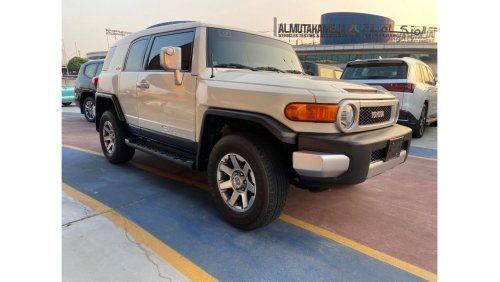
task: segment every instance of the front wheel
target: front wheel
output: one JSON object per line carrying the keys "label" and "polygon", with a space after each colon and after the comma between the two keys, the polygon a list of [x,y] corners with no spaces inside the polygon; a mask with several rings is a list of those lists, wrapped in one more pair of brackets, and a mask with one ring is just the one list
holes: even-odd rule
{"label": "front wheel", "polygon": [[239,228],[246,229],[254,229],[265,225],[273,221],[281,214],[286,202],[289,186],[289,182],[285,168],[273,150],[271,145],[250,135],[235,134],[223,137],[214,147],[209,157],[208,170],[208,179],[212,196],[217,208],[227,221]]}
{"label": "front wheel", "polygon": [[418,122],[413,129],[413,137],[417,138],[421,138],[424,135],[426,124],[427,107],[424,103],[423,109],[422,107],[421,115],[418,121]]}
{"label": "front wheel", "polygon": [[101,146],[103,152],[105,156],[110,162],[115,163],[124,163],[130,160],[133,156],[135,152],[135,149],[126,145],[125,140],[127,136],[127,130],[125,124],[117,119],[115,115],[112,111],[105,111],[100,120],[99,127],[99,134]]}
{"label": "front wheel", "polygon": [[90,97],[92,96],[88,97],[84,100],[83,109],[85,118],[90,122],[94,122],[95,120],[95,102],[94,97]]}

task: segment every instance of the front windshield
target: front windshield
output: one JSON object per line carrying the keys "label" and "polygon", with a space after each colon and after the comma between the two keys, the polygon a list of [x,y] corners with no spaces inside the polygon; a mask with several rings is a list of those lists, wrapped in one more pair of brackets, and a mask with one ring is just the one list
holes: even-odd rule
{"label": "front windshield", "polygon": [[215,28],[208,28],[207,35],[208,35],[207,46],[207,67],[213,67],[240,68],[245,69],[274,71],[279,72],[302,73],[302,68],[295,52],[289,44],[262,36],[231,30]]}

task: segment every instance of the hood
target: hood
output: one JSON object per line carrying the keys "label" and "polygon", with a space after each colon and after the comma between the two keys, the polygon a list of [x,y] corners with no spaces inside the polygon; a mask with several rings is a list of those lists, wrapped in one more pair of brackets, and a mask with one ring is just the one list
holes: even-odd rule
{"label": "hood", "polygon": [[210,79],[211,73],[211,69],[206,69],[199,75],[203,78],[209,79],[222,82],[222,81],[238,83],[262,85],[287,88],[302,89],[312,91],[347,92],[376,93],[380,93],[377,89],[368,85],[344,81],[336,80],[315,76],[302,75],[286,73],[280,73],[268,71],[234,70],[217,69],[214,69],[214,77]]}

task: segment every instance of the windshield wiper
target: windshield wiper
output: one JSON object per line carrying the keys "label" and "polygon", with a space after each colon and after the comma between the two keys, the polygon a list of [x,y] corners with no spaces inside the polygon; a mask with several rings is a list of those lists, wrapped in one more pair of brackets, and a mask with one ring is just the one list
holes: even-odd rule
{"label": "windshield wiper", "polygon": [[216,68],[218,67],[221,68],[226,68],[243,69],[248,69],[254,71],[258,70],[249,66],[244,65],[235,63],[228,63],[226,64],[219,64],[212,66]]}
{"label": "windshield wiper", "polygon": [[298,70],[286,70],[287,73],[298,74],[305,74],[305,73]]}
{"label": "windshield wiper", "polygon": [[258,70],[273,71],[281,73],[285,73],[286,72],[282,70],[275,67],[267,66],[265,67],[258,67],[254,69]]}

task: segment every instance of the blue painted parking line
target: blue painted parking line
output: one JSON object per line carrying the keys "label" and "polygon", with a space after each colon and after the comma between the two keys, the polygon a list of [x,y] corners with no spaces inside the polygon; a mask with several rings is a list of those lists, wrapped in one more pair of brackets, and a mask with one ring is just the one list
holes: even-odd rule
{"label": "blue painted parking line", "polygon": [[421,157],[437,159],[437,150],[422,148],[418,147],[410,146],[409,155],[417,156]]}
{"label": "blue painted parking line", "polygon": [[213,206],[209,193],[203,190],[124,165],[119,166],[110,164],[105,158],[68,148],[62,148],[63,181],[87,195],[114,209],[199,266],[220,280],[239,280],[344,281],[422,281],[420,278],[332,241],[282,221],[277,221],[263,228],[252,231],[242,231],[234,228],[221,219]]}

